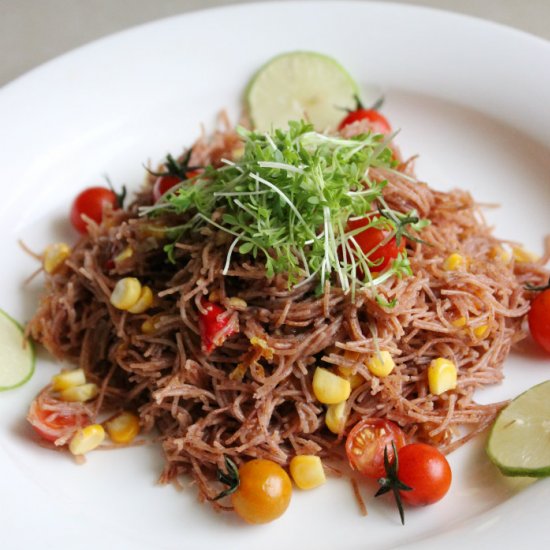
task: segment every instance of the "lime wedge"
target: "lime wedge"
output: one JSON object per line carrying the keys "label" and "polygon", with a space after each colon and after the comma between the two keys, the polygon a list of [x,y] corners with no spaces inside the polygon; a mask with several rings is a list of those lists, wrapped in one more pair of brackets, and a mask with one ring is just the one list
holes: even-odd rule
{"label": "lime wedge", "polygon": [[489,457],[505,476],[545,477],[550,475],[550,380],[531,388],[517,397],[506,407],[501,411],[494,424],[490,433],[486,449]]}
{"label": "lime wedge", "polygon": [[356,105],[354,96],[358,95],[358,86],[345,69],[335,60],[325,55],[313,52],[297,51],[280,55],[272,59],[262,66],[252,79],[246,90],[246,102],[253,125],[258,131],[268,131],[274,128],[287,128],[287,121],[305,119],[312,123],[318,131],[334,129],[346,114],[345,109],[354,109]]}
{"label": "lime wedge", "polygon": [[30,379],[34,371],[35,365],[35,353],[33,344],[29,341],[25,341],[24,336],[24,332],[22,326],[13,319],[6,313],[0,309],[0,391],[11,389],[20,386]]}

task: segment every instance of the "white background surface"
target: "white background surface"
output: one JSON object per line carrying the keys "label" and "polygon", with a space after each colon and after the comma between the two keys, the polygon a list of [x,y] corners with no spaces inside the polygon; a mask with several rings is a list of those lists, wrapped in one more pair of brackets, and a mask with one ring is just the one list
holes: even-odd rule
{"label": "white background surface", "polygon": [[[250,0],[0,0],[0,86],[42,63],[65,52],[102,36],[146,22],[173,15],[210,7],[242,3]],[[401,3],[423,5],[475,16],[501,23],[550,39],[550,0],[396,0]],[[208,39],[215,41],[215,29],[208,32]]]}

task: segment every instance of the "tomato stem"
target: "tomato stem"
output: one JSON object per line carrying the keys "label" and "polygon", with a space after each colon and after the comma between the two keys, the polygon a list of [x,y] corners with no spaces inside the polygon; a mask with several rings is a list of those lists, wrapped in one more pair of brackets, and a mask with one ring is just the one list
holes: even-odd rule
{"label": "tomato stem", "polygon": [[123,208],[125,199],[127,194],[127,190],[125,185],[122,186],[121,190],[118,194],[111,180],[107,174],[105,174],[104,177],[110,190],[113,192],[116,198],[116,203],[119,208]]}
{"label": "tomato stem", "polygon": [[152,175],[158,177],[170,175],[180,178],[183,181],[190,178],[186,175],[190,172],[204,168],[203,166],[190,166],[189,164],[193,148],[189,148],[180,161],[176,160],[171,154],[166,155],[166,160],[164,164],[166,171],[162,172],[155,172],[146,167],[147,172]]}
{"label": "tomato stem", "polygon": [[400,494],[400,491],[410,491],[413,489],[401,482],[398,476],[399,461],[397,449],[393,440],[392,444],[394,460],[390,463],[387,450],[387,446],[384,447],[384,465],[386,473],[386,477],[381,478],[377,481],[380,485],[380,489],[376,492],[375,497],[380,496],[392,490],[399,513],[402,525],[404,525],[404,511]]}
{"label": "tomato stem", "polygon": [[224,455],[224,459],[226,472],[218,468],[217,473],[217,480],[228,486],[228,488],[219,493],[213,500],[215,501],[230,495],[236,491],[240,484],[240,480],[237,466],[230,458]]}
{"label": "tomato stem", "polygon": [[358,94],[354,94],[355,105],[353,109],[350,109],[346,107],[335,107],[346,112],[349,114],[350,113],[361,110],[366,110],[379,111],[383,104],[385,100],[384,96],[380,96],[369,108],[365,108]]}

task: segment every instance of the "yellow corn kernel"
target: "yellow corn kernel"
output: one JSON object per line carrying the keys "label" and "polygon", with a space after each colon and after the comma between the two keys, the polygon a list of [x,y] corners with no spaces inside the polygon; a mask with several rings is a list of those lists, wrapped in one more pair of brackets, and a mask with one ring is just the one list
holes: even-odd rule
{"label": "yellow corn kernel", "polygon": [[122,310],[126,310],[133,306],[140,299],[142,288],[140,281],[136,278],[132,277],[126,277],[117,281],[110,298],[110,303],[116,308]]}
{"label": "yellow corn kernel", "polygon": [[131,307],[127,308],[128,312],[136,314],[143,313],[153,305],[154,299],[152,291],[148,286],[143,286],[139,298]]}
{"label": "yellow corn kernel", "polygon": [[468,265],[468,259],[464,257],[458,253],[453,253],[447,257],[444,262],[443,266],[444,270],[449,271],[454,271],[458,270],[462,268],[467,269]]}
{"label": "yellow corn kernel", "polygon": [[161,222],[155,222],[151,221],[146,224],[139,224],[136,228],[139,234],[142,239],[150,238],[161,239],[165,238],[169,228],[161,224]]}
{"label": "yellow corn kernel", "polygon": [[253,336],[250,340],[250,344],[255,348],[261,351],[261,356],[270,361],[273,359],[274,354],[274,350],[268,345],[267,341],[261,338]]}
{"label": "yellow corn kernel", "polygon": [[324,368],[317,367],[313,377],[313,391],[316,397],[321,403],[328,404],[336,404],[346,400],[349,396],[351,392],[351,386],[349,381],[339,376]]}
{"label": "yellow corn kernel", "polygon": [[247,307],[247,302],[244,300],[240,298],[236,297],[230,297],[227,302],[228,306],[232,308],[233,309],[240,311],[244,311]]}
{"label": "yellow corn kernel", "polygon": [[121,444],[128,444],[132,442],[139,433],[140,427],[139,418],[134,414],[125,410],[106,422],[105,425],[106,430],[110,438],[114,443]]}
{"label": "yellow corn kernel", "polygon": [[315,488],[325,483],[327,481],[321,460],[318,456],[312,455],[300,455],[295,457],[290,461],[289,470],[292,478],[297,487],[303,490],[307,490]]}
{"label": "yellow corn kernel", "polygon": [[502,247],[497,245],[491,248],[489,252],[489,257],[492,259],[497,260],[505,264],[509,262],[511,258],[509,252]]}
{"label": "yellow corn kernel", "polygon": [[114,259],[115,264],[118,264],[132,257],[134,252],[132,247],[128,246],[122,250]]}
{"label": "yellow corn kernel", "polygon": [[74,455],[83,455],[96,448],[105,440],[105,432],[103,427],[98,424],[92,424],[77,431],[69,443],[69,450]]}
{"label": "yellow corn kernel", "polygon": [[466,318],[463,316],[457,318],[452,321],[451,322],[452,325],[457,328],[463,328],[466,324]]}
{"label": "yellow corn kernel", "polygon": [[55,391],[62,391],[76,386],[80,386],[87,383],[83,369],[79,369],[65,370],[58,374],[52,377],[52,389]]}
{"label": "yellow corn kernel", "polygon": [[[362,385],[365,381],[362,375],[358,373],[353,373],[353,368],[341,365],[337,365],[337,370],[338,374],[350,382],[351,388],[353,390]],[[345,350],[344,353],[344,358],[348,360],[348,361],[357,362],[361,359],[361,353]]]}
{"label": "yellow corn kernel", "polygon": [[337,369],[338,375],[344,378],[350,382],[351,390],[355,389],[363,384],[364,384],[365,380],[361,374],[357,373],[353,373],[353,368],[339,365],[338,364]]}
{"label": "yellow corn kernel", "polygon": [[343,432],[345,427],[346,420],[345,409],[346,401],[337,404],[329,405],[326,412],[325,417],[325,423],[328,428],[331,432],[335,434],[339,434]]}
{"label": "yellow corn kernel", "polygon": [[47,246],[43,255],[43,267],[47,274],[54,273],[65,261],[70,255],[71,251],[70,247],[64,243],[55,243]]}
{"label": "yellow corn kernel", "polygon": [[478,338],[483,338],[486,334],[488,330],[488,325],[480,325],[482,326],[475,327],[473,330],[474,335]]}
{"label": "yellow corn kernel", "polygon": [[150,334],[156,331],[159,323],[162,316],[161,314],[157,314],[150,317],[143,322],[141,326],[141,332],[145,334]]}
{"label": "yellow corn kernel", "polygon": [[60,398],[62,401],[73,402],[85,402],[90,400],[94,398],[98,395],[99,391],[98,386],[94,383],[86,383],[81,385],[67,388],[60,392]]}
{"label": "yellow corn kernel", "polygon": [[156,327],[153,318],[149,318],[144,321],[141,326],[141,332],[144,334],[152,334],[156,329]]}
{"label": "yellow corn kernel", "polygon": [[536,262],[539,258],[537,255],[521,247],[512,247],[512,253],[514,258],[516,262],[521,263],[531,263]]}
{"label": "yellow corn kernel", "polygon": [[439,395],[457,387],[457,369],[454,363],[447,359],[441,358],[437,358],[430,363],[428,370],[428,380],[430,392],[435,395]]}
{"label": "yellow corn kernel", "polygon": [[372,355],[367,362],[367,366],[369,370],[373,375],[381,378],[389,375],[393,370],[395,366],[395,363],[391,355],[388,351],[381,351]]}

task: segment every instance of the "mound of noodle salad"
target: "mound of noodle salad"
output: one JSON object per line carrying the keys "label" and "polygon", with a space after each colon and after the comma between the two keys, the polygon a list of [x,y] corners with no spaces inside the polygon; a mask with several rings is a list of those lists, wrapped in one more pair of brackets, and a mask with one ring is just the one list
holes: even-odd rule
{"label": "mound of noodle salad", "polygon": [[[262,134],[231,126],[223,116],[218,129],[148,173],[141,189],[126,208],[105,207],[100,224],[88,219],[87,231],[73,247],[61,266],[48,274],[39,306],[26,332],[58,359],[75,363],[100,392],[80,407],[78,424],[66,426],[56,445],[65,445],[76,427],[122,410],[134,411],[143,430],[161,444],[165,459],[163,483],[190,475],[198,488],[199,497],[219,508],[228,508],[225,500],[214,501],[223,488],[217,476],[226,468],[226,457],[238,466],[254,458],[268,459],[286,467],[295,455],[317,455],[334,474],[346,470],[344,443],[351,428],[364,418],[382,418],[399,424],[409,441],[426,442],[447,454],[486,428],[505,403],[478,404],[475,390],[502,381],[504,362],[512,347],[525,337],[524,321],[533,297],[524,284],[543,284],[548,278],[544,259],[521,261],[507,251],[512,245],[495,237],[470,193],[457,189],[442,193],[416,178],[413,159],[404,159],[388,135],[378,134],[368,120],[358,121],[330,134],[320,134],[305,123],[294,123],[289,129]],[[312,378],[319,367],[351,381],[351,393],[340,408],[342,424],[337,434],[328,429],[325,418],[328,406],[316,397]],[[133,277],[153,292],[150,306],[136,313],[113,305],[112,298],[118,281]],[[397,251],[390,262],[358,249],[360,230],[353,229],[354,219],[386,230],[384,246],[394,238]],[[440,357],[456,365],[456,386],[439,394],[431,391],[427,367]],[[390,355],[395,366],[387,375],[374,375],[368,361],[384,352]],[[159,196],[154,184],[166,173],[178,173],[177,183]],[[51,415],[63,417],[51,395],[50,387],[40,397]],[[338,188],[355,177],[340,198]]]}

